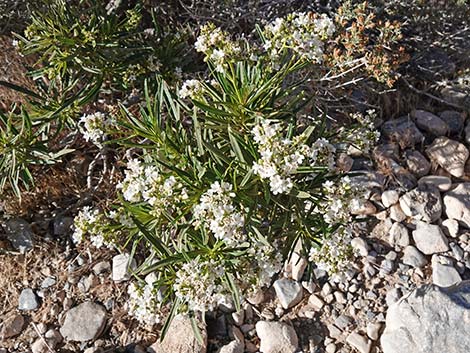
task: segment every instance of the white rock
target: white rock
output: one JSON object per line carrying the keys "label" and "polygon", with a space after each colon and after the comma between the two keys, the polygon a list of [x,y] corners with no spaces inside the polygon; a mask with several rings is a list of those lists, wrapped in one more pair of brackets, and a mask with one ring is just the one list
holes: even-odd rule
{"label": "white rock", "polygon": [[452,175],[459,178],[463,176],[465,164],[469,156],[469,152],[463,144],[445,137],[437,137],[427,149],[426,152],[430,158],[440,165],[444,169]]}
{"label": "white rock", "polygon": [[399,195],[398,191],[394,190],[387,190],[382,193],[381,198],[384,207],[388,208],[393,205],[397,203],[399,199]]}
{"label": "white rock", "polygon": [[359,237],[356,237],[351,240],[351,244],[352,248],[356,250],[359,254],[360,256],[364,257],[368,255],[369,247],[366,241],[363,239]]}
{"label": "white rock", "polygon": [[256,330],[257,334],[260,339],[260,353],[293,353],[297,352],[298,342],[297,336],[293,328],[285,323],[279,322],[258,321],[256,324]]}
{"label": "white rock", "polygon": [[136,263],[134,259],[130,260],[130,254],[120,254],[113,257],[112,262],[112,277],[113,281],[118,282],[129,280],[131,274],[136,268]]}
{"label": "white rock", "polygon": [[302,298],[303,293],[303,289],[301,285],[296,281],[290,279],[284,278],[275,281],[273,286],[276,292],[277,297],[283,308],[287,309],[294,306],[300,302]]}
{"label": "white rock", "polygon": [[456,238],[458,235],[459,229],[459,225],[457,221],[453,219],[447,219],[442,222],[442,226],[445,233],[450,236],[454,238]]}
{"label": "white rock", "polygon": [[400,204],[399,203],[390,207],[390,219],[397,222],[401,222],[405,220],[407,217],[401,208]]}
{"label": "white rock", "polygon": [[290,261],[292,278],[296,281],[300,281],[308,264],[307,260],[302,256],[301,256],[296,252],[294,252],[291,257]]}
{"label": "white rock", "polygon": [[219,353],[244,353],[244,343],[237,340],[235,340],[225,345],[220,349]]}
{"label": "white rock", "polygon": [[452,190],[447,192],[444,196],[443,200],[445,212],[448,218],[457,220],[464,226],[470,229],[470,183],[469,182],[465,183],[462,183]]}
{"label": "white rock", "polygon": [[352,332],[346,339],[346,342],[350,345],[355,348],[361,353],[369,353],[371,349],[371,341],[369,340],[365,337],[356,332]]}
{"label": "white rock", "polygon": [[460,283],[462,280],[458,272],[454,267],[450,265],[445,265],[437,262],[432,265],[433,272],[432,275],[433,283],[441,287],[449,287],[456,284]]}
{"label": "white rock", "polygon": [[432,254],[445,252],[449,250],[448,241],[440,227],[436,225],[434,225],[418,221],[416,229],[412,234],[417,248],[422,252],[427,255],[432,255]]}

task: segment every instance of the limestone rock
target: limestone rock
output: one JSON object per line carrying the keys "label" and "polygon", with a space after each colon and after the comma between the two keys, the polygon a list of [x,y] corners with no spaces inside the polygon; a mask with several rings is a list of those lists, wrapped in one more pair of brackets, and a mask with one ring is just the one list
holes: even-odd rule
{"label": "limestone rock", "polygon": [[297,336],[293,328],[288,324],[281,322],[258,321],[256,324],[256,330],[257,334],[260,339],[260,353],[293,353],[297,352],[298,342]]}
{"label": "limestone rock", "polygon": [[134,259],[131,260],[129,254],[120,254],[113,257],[112,262],[112,277],[113,281],[118,282],[129,280],[132,272],[136,267],[136,263]]}
{"label": "limestone rock", "polygon": [[462,279],[457,271],[453,266],[449,265],[442,264],[438,262],[435,262],[432,267],[433,271],[432,275],[433,283],[441,287],[449,287],[456,284],[460,283]]}
{"label": "limestone rock", "polygon": [[297,304],[301,301],[303,293],[303,289],[301,285],[296,281],[290,279],[284,278],[275,281],[273,285],[277,296],[283,308],[287,309]]}
{"label": "limestone rock", "polygon": [[174,318],[163,340],[162,341],[158,341],[151,346],[154,353],[168,353],[172,352],[185,353],[205,353],[207,350],[207,333],[206,328],[201,325],[199,327],[200,332],[204,342],[199,342],[195,334],[189,317],[185,315],[176,315]]}
{"label": "limestone rock", "polygon": [[29,288],[24,288],[20,294],[18,308],[20,310],[28,311],[32,310],[36,310],[39,306],[40,304],[38,299],[36,295],[33,290]]}
{"label": "limestone rock", "polygon": [[470,352],[470,335],[468,335],[468,325],[470,321],[469,311],[470,305],[470,282],[466,281],[457,286],[446,288],[440,288],[435,285],[425,285],[415,290],[390,307],[387,313],[385,330],[381,338],[381,344],[384,353],[463,353]]}
{"label": "limestone rock", "polygon": [[60,330],[61,335],[66,339],[72,341],[84,342],[96,339],[101,334],[105,327],[106,323],[106,311],[104,307],[94,302],[85,302],[75,307],[74,307],[67,311],[64,322]]}
{"label": "limestone rock", "polygon": [[408,216],[418,220],[422,220],[428,222],[434,222],[440,218],[442,211],[442,203],[439,191],[438,189],[431,185],[425,184],[420,184],[417,188],[410,191],[403,195],[400,199],[400,205],[404,213]]}
{"label": "limestone rock", "polygon": [[462,177],[464,174],[464,170],[465,164],[469,156],[469,151],[463,144],[445,137],[438,137],[433,142],[426,150],[428,156],[453,176],[458,177]]}
{"label": "limestone rock", "polygon": [[412,234],[417,248],[422,252],[427,255],[431,255],[437,253],[445,252],[449,250],[448,241],[440,227],[438,225],[434,225],[423,222],[418,222],[416,229]]}
{"label": "limestone rock", "polygon": [[444,203],[444,209],[446,214],[448,218],[457,220],[464,226],[467,228],[470,228],[470,183],[460,183],[455,189],[449,191],[445,194],[443,199]]}

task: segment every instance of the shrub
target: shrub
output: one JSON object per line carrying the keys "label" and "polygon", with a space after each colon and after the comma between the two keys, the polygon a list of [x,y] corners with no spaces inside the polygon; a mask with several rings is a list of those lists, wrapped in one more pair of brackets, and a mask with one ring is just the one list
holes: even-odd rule
{"label": "shrub", "polygon": [[[162,305],[173,303],[169,321],[176,312],[197,312],[214,309],[221,301],[233,301],[238,308],[241,299],[268,285],[297,245],[301,245],[303,255],[331,273],[341,273],[353,251],[349,246],[351,211],[360,207],[365,194],[337,164],[338,158],[353,146],[367,152],[378,136],[373,129],[373,116],[353,115],[351,128],[329,127],[325,116],[312,115],[313,104],[303,93],[305,81],[298,75],[304,70],[312,70],[323,61],[324,44],[333,34],[334,24],[328,17],[305,14],[295,14],[260,28],[262,44],[232,39],[225,32],[210,24],[203,28],[195,46],[208,64],[208,76],[203,79],[188,79],[177,92],[159,78],[145,88],[146,103],[137,115],[122,106],[122,116],[117,117],[119,127],[109,133],[118,138],[112,141],[131,148],[124,179],[118,186],[120,194],[116,212],[90,213],[89,222],[78,217],[77,241],[87,234],[112,244],[119,233],[118,244],[133,242],[133,250],[141,244],[147,257],[135,274],[142,279],[142,290],[131,287],[131,310],[140,319],[156,323]],[[148,302],[149,293],[158,293],[160,301]],[[158,87],[154,95],[149,91],[150,86]],[[94,224],[96,217],[100,218],[97,229]]]}

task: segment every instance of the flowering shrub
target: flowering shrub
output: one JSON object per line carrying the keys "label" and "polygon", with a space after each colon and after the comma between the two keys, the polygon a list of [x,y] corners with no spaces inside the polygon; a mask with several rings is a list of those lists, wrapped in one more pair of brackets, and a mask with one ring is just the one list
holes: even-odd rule
{"label": "flowering shrub", "polygon": [[[157,322],[158,311],[169,302],[173,303],[172,315],[177,312],[194,312],[212,310],[220,303],[231,301],[238,307],[241,300],[270,284],[273,276],[281,271],[284,261],[289,258],[295,244],[301,241],[303,255],[312,261],[311,265],[333,272],[342,272],[352,254],[349,224],[352,219],[350,211],[360,207],[366,195],[337,164],[338,157],[352,148],[367,151],[379,136],[373,129],[373,112],[365,116],[357,114],[351,118],[357,123],[355,127],[329,129],[324,117],[311,116],[312,105],[298,98],[303,82],[297,79],[297,73],[319,62],[324,43],[334,31],[332,21],[325,16],[296,14],[268,25],[262,32],[264,41],[270,40],[272,44],[261,46],[242,40],[232,40],[228,34],[212,25],[203,28],[195,46],[202,53],[210,69],[204,79],[189,78],[177,89],[172,89],[158,77],[152,84],[158,89],[152,97],[147,84],[145,92],[146,103],[137,115],[122,106],[122,116],[117,118],[120,127],[108,133],[122,136],[115,141],[134,148],[126,153],[128,160],[124,178],[118,186],[120,197],[119,205],[130,221],[124,228],[124,233],[137,244],[143,245],[147,258],[136,273],[137,277],[153,275],[151,282],[143,279],[141,289],[132,286],[130,310],[138,319],[150,324]],[[160,300],[153,302],[146,300],[158,291]],[[277,69],[264,63],[272,62],[276,51]],[[91,225],[90,233],[97,233]]]}
{"label": "flowering shrub", "polygon": [[[100,208],[83,207],[75,219],[74,241],[78,244],[88,237],[95,247],[112,246],[130,249],[140,264],[134,272],[137,282],[130,285],[128,309],[138,320],[150,324],[159,323],[166,308],[172,306],[166,325],[177,312],[194,312],[213,310],[221,303],[232,302],[238,309],[241,301],[268,286],[300,243],[302,256],[310,261],[310,266],[324,269],[332,274],[343,272],[352,254],[351,211],[359,209],[368,196],[338,162],[350,152],[368,154],[379,135],[374,128],[375,113],[353,114],[347,118],[353,123],[343,128],[322,113],[318,99],[324,82],[347,86],[354,83],[337,81],[365,67],[368,74],[377,69],[376,80],[388,83],[394,81],[387,75],[395,63],[389,63],[390,55],[383,48],[399,37],[399,26],[388,25],[389,32],[381,32],[373,54],[382,54],[379,68],[366,49],[371,46],[367,34],[376,28],[372,15],[367,17],[365,5],[343,7],[335,17],[307,12],[297,12],[257,27],[258,38],[243,35],[236,37],[210,23],[203,25],[193,47],[208,66],[197,75],[182,72],[185,82],[179,82],[180,73],[167,75],[165,71],[172,65],[162,65],[153,43],[143,44],[152,31],[140,29],[140,6],[119,12],[119,2],[110,1],[108,7],[89,5],[77,25],[73,9],[61,0],[57,0],[51,14],[36,14],[37,19],[27,30],[21,45],[27,53],[40,53],[43,63],[38,75],[59,85],[67,81],[64,92],[79,90],[80,94],[51,107],[51,117],[57,117],[67,111],[84,139],[101,149],[91,165],[102,161],[104,171],[109,160],[108,151],[118,160],[112,168],[125,166],[121,180],[116,186],[116,199],[101,203]],[[123,100],[117,108],[98,102],[86,110],[93,113],[77,117],[81,106],[94,100],[106,88],[124,91],[134,86],[138,105]],[[63,28],[50,28],[49,16],[69,24]],[[145,76],[144,89],[139,91],[140,78]],[[91,170],[87,176],[90,186],[93,175]],[[164,48],[164,35],[158,42]],[[56,38],[70,39],[56,43]]]}

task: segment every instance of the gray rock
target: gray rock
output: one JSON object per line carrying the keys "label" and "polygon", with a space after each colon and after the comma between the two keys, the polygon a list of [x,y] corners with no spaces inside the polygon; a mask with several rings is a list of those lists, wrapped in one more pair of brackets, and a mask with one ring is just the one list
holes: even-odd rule
{"label": "gray rock", "polygon": [[371,349],[371,341],[367,339],[367,338],[356,332],[352,332],[346,339],[346,342],[353,347],[359,351],[357,352],[364,353],[369,353]]}
{"label": "gray rock", "polygon": [[389,241],[391,245],[396,246],[404,247],[408,246],[410,242],[408,229],[403,225],[397,222],[392,225],[392,226],[390,230],[389,237]]}
{"label": "gray rock", "polygon": [[153,353],[167,353],[171,352],[186,353],[205,353],[207,350],[207,332],[205,327],[201,324],[198,325],[199,330],[202,337],[202,343],[198,341],[192,326],[191,319],[185,315],[176,315],[172,321],[166,335],[162,341],[158,341],[151,346],[149,351]]}
{"label": "gray rock", "polygon": [[460,223],[467,228],[470,228],[470,183],[468,182],[466,183],[462,183],[452,190],[449,191],[445,194],[443,199],[444,203],[444,209],[446,214],[448,218],[457,220]]}
{"label": "gray rock", "polygon": [[465,129],[465,140],[468,145],[470,145],[470,120],[468,124],[467,122],[467,125]]}
{"label": "gray rock", "polygon": [[446,123],[449,129],[449,133],[452,134],[460,134],[464,127],[465,117],[464,115],[459,112],[455,111],[451,111],[447,110],[440,113],[439,112],[439,117]]}
{"label": "gray rock", "polygon": [[433,285],[425,285],[415,290],[390,307],[387,313],[385,330],[381,337],[381,344],[384,353],[463,353],[470,352],[470,335],[468,335],[468,328],[470,301],[470,282],[466,281],[455,287],[443,288]]}
{"label": "gray rock", "polygon": [[400,199],[400,205],[404,213],[408,216],[418,220],[422,220],[428,222],[434,222],[440,218],[442,211],[442,203],[439,190],[431,185],[425,184],[420,184],[417,188],[410,191],[403,195]]}
{"label": "gray rock", "polygon": [[36,310],[39,306],[40,304],[38,299],[36,295],[33,290],[29,288],[24,288],[20,294],[18,308],[20,310],[29,311]]}
{"label": "gray rock", "polygon": [[426,152],[431,159],[452,175],[459,178],[463,176],[465,164],[469,156],[469,152],[464,145],[456,141],[449,139],[446,137],[438,137],[433,142],[426,150]]}
{"label": "gray rock", "polygon": [[339,329],[344,331],[345,329],[354,323],[354,319],[352,317],[342,314],[337,317],[334,322],[334,325],[339,328]]}
{"label": "gray rock", "polygon": [[431,168],[431,164],[419,151],[413,150],[405,150],[404,156],[408,170],[418,177],[424,176],[428,174]]}
{"label": "gray rock", "polygon": [[92,269],[95,275],[99,275],[103,273],[111,270],[111,266],[109,262],[110,261],[102,261],[95,264]]}
{"label": "gray rock", "polygon": [[120,254],[113,257],[112,262],[112,277],[113,281],[118,282],[126,281],[130,279],[131,274],[136,268],[136,264],[135,259],[130,260],[130,254]]}
{"label": "gray rock", "polygon": [[388,208],[393,205],[397,203],[399,199],[399,195],[398,191],[394,190],[386,190],[388,191],[384,191],[381,196],[382,203],[384,206],[384,207]]}
{"label": "gray rock", "polygon": [[405,116],[398,119],[390,120],[384,123],[382,127],[382,131],[385,136],[392,142],[396,142],[403,148],[408,147],[412,147],[417,144],[423,142],[424,138],[423,134],[419,130],[413,122],[409,118]]}
{"label": "gray rock", "polygon": [[66,339],[72,341],[84,342],[96,339],[101,334],[105,327],[106,323],[106,311],[104,307],[96,303],[90,302],[85,302],[75,307],[74,307],[67,311],[64,322],[60,330],[61,335]]}
{"label": "gray rock", "polygon": [[33,233],[30,224],[22,219],[18,218],[10,220],[6,224],[6,236],[12,245],[14,249],[23,252],[30,250],[33,246]]}
{"label": "gray rock", "polygon": [[74,222],[74,218],[72,217],[62,217],[55,219],[53,223],[53,231],[54,235],[58,236],[69,235],[71,232],[72,226]]}
{"label": "gray rock", "polygon": [[449,265],[442,264],[438,262],[434,262],[432,267],[433,271],[432,275],[433,283],[441,287],[449,287],[456,284],[460,283],[462,280],[457,270],[453,266]]}
{"label": "gray rock", "polygon": [[293,353],[297,352],[298,342],[297,336],[293,328],[285,323],[279,322],[258,321],[256,324],[256,330],[257,334],[260,339],[260,353]]}
{"label": "gray rock", "polygon": [[445,252],[449,250],[448,241],[440,227],[438,225],[434,225],[419,221],[417,224],[416,230],[412,233],[417,248],[422,252],[427,255],[432,255],[432,254]]}
{"label": "gray rock", "polygon": [[56,284],[56,280],[55,277],[51,276],[48,276],[43,280],[41,284],[41,288],[48,288]]}
{"label": "gray rock", "polygon": [[418,180],[418,185],[423,184],[427,184],[432,185],[437,188],[442,192],[443,191],[447,191],[451,188],[452,184],[452,182],[450,178],[445,176],[431,175],[427,176],[425,176]]}
{"label": "gray rock", "polygon": [[411,266],[415,268],[420,268],[426,265],[427,261],[424,255],[417,249],[413,246],[409,245],[404,249],[402,261],[405,264]]}
{"label": "gray rock", "polygon": [[300,302],[302,298],[303,293],[303,289],[301,285],[296,281],[290,279],[284,278],[275,281],[273,285],[278,299],[284,309],[287,309],[294,306]]}
{"label": "gray rock", "polygon": [[5,339],[13,337],[18,335],[22,332],[24,325],[25,321],[23,315],[13,313],[4,318],[1,326],[0,337],[0,338]]}
{"label": "gray rock", "polygon": [[416,119],[416,124],[420,129],[432,134],[436,136],[441,136],[446,135],[448,131],[448,127],[446,123],[437,116],[429,112],[421,110],[416,110],[412,112],[412,116]]}

